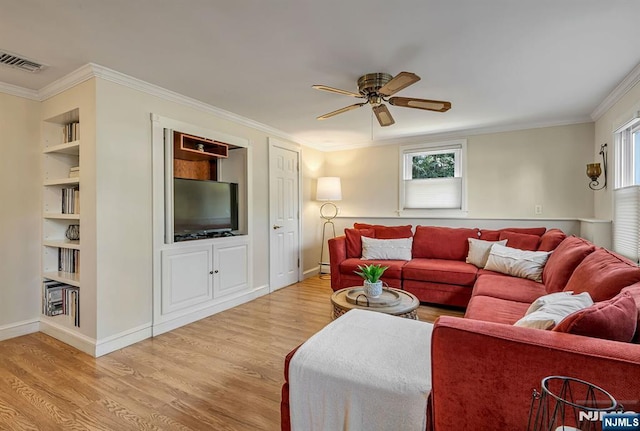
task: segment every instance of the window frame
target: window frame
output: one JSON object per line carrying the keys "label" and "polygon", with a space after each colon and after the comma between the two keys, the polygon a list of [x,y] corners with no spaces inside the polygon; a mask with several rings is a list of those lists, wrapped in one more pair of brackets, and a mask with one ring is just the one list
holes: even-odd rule
{"label": "window frame", "polygon": [[[399,145],[399,179],[398,216],[419,217],[466,217],[468,212],[467,207],[467,139],[452,140]],[[432,208],[405,208],[405,180],[410,180],[412,176],[412,163],[407,163],[413,155],[424,154],[451,153],[449,152],[456,152],[454,178],[461,178],[461,208],[440,209]]]}
{"label": "window frame", "polygon": [[634,135],[640,132],[640,111],[636,116],[614,130],[614,190],[634,185],[640,185],[638,182],[640,171],[640,166],[636,166],[637,160],[639,155],[636,152],[640,145],[635,139]]}

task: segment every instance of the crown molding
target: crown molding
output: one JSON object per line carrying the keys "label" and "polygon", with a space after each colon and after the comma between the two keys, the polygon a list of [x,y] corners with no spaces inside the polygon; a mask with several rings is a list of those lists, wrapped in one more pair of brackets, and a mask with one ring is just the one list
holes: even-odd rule
{"label": "crown molding", "polygon": [[0,92],[3,93],[36,101],[40,101],[39,94],[37,90],[33,90],[21,87],[6,83],[0,82]]}
{"label": "crown molding", "polygon": [[637,84],[640,82],[640,62],[615,88],[596,108],[592,113],[591,116],[592,121],[596,121],[600,118],[610,109],[629,91]]}
{"label": "crown molding", "polygon": [[116,71],[96,64],[91,63],[86,66],[91,67],[93,76],[128,87],[163,99],[169,101],[181,104],[197,110],[209,113],[219,118],[227,120],[264,132],[269,135],[307,146],[311,146],[311,144],[300,140],[287,133],[264,124],[208,104],[192,98]]}
{"label": "crown molding", "polygon": [[592,123],[591,117],[583,116],[556,121],[543,122],[521,123],[508,125],[492,126],[454,130],[415,135],[409,135],[370,142],[364,142],[355,144],[326,147],[319,150],[328,151],[336,151],[349,150],[367,147],[406,144],[413,144],[433,142],[437,140],[464,139],[474,136],[497,133],[518,131],[541,128],[553,127],[587,123]]}
{"label": "crown molding", "polygon": [[89,63],[53,82],[40,89],[38,93],[41,101],[46,100],[71,88],[74,86],[79,84],[94,77],[93,67],[91,63]]}

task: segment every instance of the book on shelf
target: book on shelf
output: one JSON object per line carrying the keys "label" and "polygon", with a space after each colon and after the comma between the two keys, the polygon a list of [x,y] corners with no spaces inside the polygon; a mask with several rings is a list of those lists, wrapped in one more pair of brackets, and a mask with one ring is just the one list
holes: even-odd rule
{"label": "book on shelf", "polygon": [[80,255],[79,250],[74,249],[62,248],[58,248],[58,271],[70,273],[79,273],[79,265]]}
{"label": "book on shelf", "polygon": [[79,206],[80,204],[79,187],[77,186],[72,187],[62,188],[61,198],[62,202],[62,214],[79,214]]}
{"label": "book on shelf", "polygon": [[73,142],[80,139],[80,122],[75,122],[64,125],[63,130],[63,143]]}
{"label": "book on shelf", "polygon": [[67,315],[76,327],[80,327],[79,292],[79,288],[74,286],[46,279],[43,283],[42,310],[43,315],[52,316]]}
{"label": "book on shelf", "polygon": [[79,166],[74,166],[76,167],[71,167],[69,170],[69,178],[74,178],[79,177],[80,169],[79,171]]}

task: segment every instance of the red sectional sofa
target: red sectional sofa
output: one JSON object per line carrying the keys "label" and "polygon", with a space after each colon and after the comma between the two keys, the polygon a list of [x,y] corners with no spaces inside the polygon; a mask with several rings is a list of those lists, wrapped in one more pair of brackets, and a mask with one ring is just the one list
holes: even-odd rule
{"label": "red sectional sofa", "polygon": [[[596,384],[609,392],[629,411],[640,412],[640,275],[640,267],[627,259],[578,237],[565,237],[552,230],[540,234],[536,249],[545,248],[554,250],[544,265],[542,283],[483,270],[477,271],[473,283],[462,276],[460,254],[451,253],[447,256],[459,259],[436,258],[435,262],[446,261],[440,268],[423,267],[421,285],[409,283],[424,301],[461,304],[470,297],[464,318],[441,317],[435,322],[431,347],[432,388],[428,414],[428,429],[438,431],[457,429],[489,430],[504,429],[526,429],[533,388],[540,390],[540,382],[545,376],[558,375],[571,376]],[[551,330],[532,329],[513,325],[527,310],[533,301],[546,294],[562,291],[588,292],[596,304],[571,315]],[[332,241],[332,266],[341,270],[331,274],[334,289],[357,283],[346,271],[346,236]],[[289,430],[288,379],[287,368],[295,349],[285,358],[285,383],[282,390],[282,430]],[[405,264],[388,279],[398,286],[405,287],[415,274],[404,275]],[[447,233],[440,229],[421,231],[420,226],[416,233],[421,235],[428,232]],[[496,240],[505,232],[495,231],[486,237]],[[445,247],[449,242],[441,238],[437,241]],[[454,277],[436,271],[459,273]],[[463,237],[462,230],[451,233]],[[427,255],[436,251],[421,251]]]}
{"label": "red sectional sofa", "polygon": [[[402,226],[386,226],[355,223],[353,229],[345,229],[345,235],[331,239],[328,243],[330,256],[331,278],[331,286],[333,291],[362,284],[362,279],[352,271],[364,263],[382,264],[389,267],[381,279],[389,286],[403,289],[414,294],[421,302],[466,307],[471,297],[473,287],[479,275],[488,272],[465,262],[469,249],[468,238],[495,241],[506,239],[508,246],[528,250],[551,251],[567,236],[559,229],[533,228],[507,228],[499,230],[483,230],[476,228],[454,228],[430,226],[417,226],[414,234],[410,225]],[[361,236],[383,239],[413,238],[411,261],[393,260],[374,260],[362,261],[361,256],[362,251]]]}

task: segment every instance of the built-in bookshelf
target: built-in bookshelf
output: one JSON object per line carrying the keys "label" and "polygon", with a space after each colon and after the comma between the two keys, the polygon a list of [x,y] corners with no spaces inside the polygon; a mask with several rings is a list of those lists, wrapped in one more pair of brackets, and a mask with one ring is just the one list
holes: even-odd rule
{"label": "built-in bookshelf", "polygon": [[81,188],[80,165],[80,113],[78,108],[42,121],[43,146],[42,259],[42,317],[69,328],[80,327],[80,255],[81,251],[80,228],[80,192]]}

